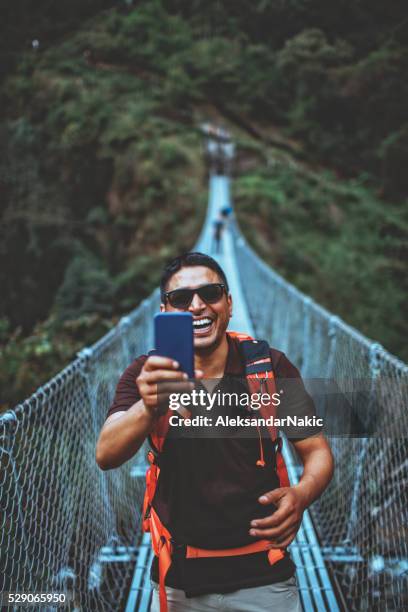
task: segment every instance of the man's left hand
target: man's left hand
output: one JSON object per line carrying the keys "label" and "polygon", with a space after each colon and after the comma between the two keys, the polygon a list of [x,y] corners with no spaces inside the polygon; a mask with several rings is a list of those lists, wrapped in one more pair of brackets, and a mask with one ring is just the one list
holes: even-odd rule
{"label": "man's left hand", "polygon": [[292,541],[295,537],[301,523],[303,513],[306,508],[306,503],[304,497],[299,489],[295,486],[278,488],[262,495],[258,501],[264,505],[274,504],[277,510],[270,515],[262,519],[258,519],[251,521],[250,535],[262,539],[270,539],[274,548],[286,548]]}

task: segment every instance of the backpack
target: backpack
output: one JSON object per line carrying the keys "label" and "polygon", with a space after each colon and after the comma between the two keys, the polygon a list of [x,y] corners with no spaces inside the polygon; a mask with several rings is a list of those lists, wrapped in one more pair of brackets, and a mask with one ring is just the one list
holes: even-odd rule
{"label": "backpack", "polygon": [[[167,601],[165,587],[165,578],[170,567],[174,541],[169,531],[162,523],[152,504],[155,493],[160,472],[158,464],[158,458],[163,448],[169,426],[170,411],[159,417],[156,425],[155,432],[150,436],[157,452],[149,450],[147,457],[150,464],[146,474],[146,487],[142,511],[143,521],[142,526],[144,532],[150,532],[154,554],[158,557],[159,567],[159,586],[160,612],[167,612]],[[230,337],[239,340],[241,352],[245,360],[245,375],[250,394],[259,393],[268,393],[271,398],[276,391],[275,380],[270,355],[270,348],[266,341],[256,340],[247,335],[236,332],[226,332]],[[186,558],[221,557],[234,556],[266,551],[271,565],[284,558],[284,550],[271,548],[271,543],[265,539],[241,547],[225,549],[204,549],[186,545]],[[269,435],[275,444],[276,462],[276,470],[281,488],[290,485],[284,460],[282,454],[282,440],[278,435],[276,427],[268,426]],[[276,408],[272,403],[268,406],[261,405],[259,411],[264,419],[276,415]],[[261,433],[258,426],[260,450],[260,456],[255,465],[264,468],[265,464]]]}

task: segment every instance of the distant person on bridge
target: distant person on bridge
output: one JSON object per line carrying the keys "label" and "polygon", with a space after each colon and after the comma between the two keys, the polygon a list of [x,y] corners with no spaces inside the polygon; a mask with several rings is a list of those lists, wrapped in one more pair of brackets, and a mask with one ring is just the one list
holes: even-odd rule
{"label": "distant person on bridge", "polygon": [[222,253],[222,239],[225,226],[223,217],[221,213],[219,213],[213,223],[213,234],[212,249],[212,253],[217,255]]}
{"label": "distant person on bridge", "polygon": [[[191,312],[194,324],[195,382],[189,382],[172,359],[159,356],[139,356],[124,372],[118,384],[114,400],[99,437],[96,452],[97,463],[104,470],[116,468],[132,458],[148,437],[150,443],[151,479],[142,518],[150,530],[155,553],[151,574],[153,586],[152,611],[194,612],[220,610],[235,612],[301,612],[301,605],[295,577],[295,568],[287,549],[298,531],[304,511],[327,487],[333,472],[332,454],[320,427],[310,423],[315,413],[313,402],[304,387],[299,372],[283,353],[262,341],[245,340],[242,335],[226,331],[233,306],[224,272],[213,258],[199,253],[188,253],[173,260],[164,270],[161,281],[161,310],[167,312]],[[251,424],[247,427],[231,425],[216,435],[213,430],[183,426],[184,416],[176,414],[177,426],[169,427],[171,391],[157,385],[177,380],[180,389],[211,389],[212,397],[219,391],[231,396],[252,387],[270,389],[275,385],[281,400],[276,409],[278,418],[289,416],[301,419],[307,424],[281,428],[291,440],[303,464],[303,473],[298,484],[292,487],[284,478],[279,438],[266,427]],[[254,412],[235,403],[230,406],[217,402],[210,413],[205,406],[201,412],[207,415],[240,418]],[[193,414],[201,414],[199,406]]]}
{"label": "distant person on bridge", "polygon": [[224,222],[225,229],[228,227],[229,223],[233,210],[231,206],[224,206],[220,211],[221,217]]}

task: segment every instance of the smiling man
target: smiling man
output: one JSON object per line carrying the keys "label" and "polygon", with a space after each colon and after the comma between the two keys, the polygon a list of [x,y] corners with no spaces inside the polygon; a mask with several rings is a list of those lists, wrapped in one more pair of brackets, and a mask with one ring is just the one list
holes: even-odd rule
{"label": "smiling man", "polygon": [[[172,557],[166,568],[166,602],[159,598],[160,567],[156,556],[152,565],[153,600],[151,609],[192,612],[220,609],[236,612],[258,612],[269,610],[281,612],[299,612],[301,608],[295,577],[295,568],[286,549],[299,528],[303,512],[325,489],[332,477],[333,463],[330,448],[318,427],[289,428],[286,432],[303,462],[303,474],[297,486],[284,486],[277,475],[277,444],[267,434],[262,438],[258,428],[252,425],[244,434],[231,426],[218,435],[203,433],[202,429],[175,427],[165,439],[156,460],[161,469],[152,503],[154,513],[171,536]],[[196,385],[232,396],[246,390],[245,368],[246,364],[239,339],[226,332],[232,312],[232,300],[224,272],[213,259],[200,253],[188,253],[175,259],[165,268],[161,282],[162,312],[190,312],[193,317]],[[117,468],[135,454],[148,436],[151,446],[163,415],[162,402],[158,402],[158,384],[161,395],[167,381],[176,381],[178,392],[193,387],[171,359],[158,356],[139,356],[126,370],[119,381],[114,400],[98,440],[96,456],[98,465],[103,469]],[[282,352],[267,347],[269,362],[282,395],[276,416],[314,417],[314,404],[306,391],[298,371]],[[248,410],[238,405],[214,405],[218,416],[235,417],[248,416]],[[196,414],[209,414],[204,405],[195,410]]]}

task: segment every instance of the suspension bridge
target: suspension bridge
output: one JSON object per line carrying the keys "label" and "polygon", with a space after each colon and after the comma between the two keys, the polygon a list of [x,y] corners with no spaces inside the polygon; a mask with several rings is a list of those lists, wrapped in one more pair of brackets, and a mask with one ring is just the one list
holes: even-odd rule
{"label": "suspension bridge", "polygon": [[[82,350],[71,364],[24,402],[0,416],[0,593],[66,593],[69,601],[66,610],[148,611],[151,595],[149,573],[151,554],[149,539],[140,534],[140,506],[144,490],[145,456],[141,449],[135,458],[114,471],[102,472],[95,464],[95,445],[120,375],[134,358],[153,347],[152,322],[159,305],[158,289],[93,346]],[[222,238],[222,253],[215,255],[226,272],[234,302],[234,313],[229,327],[262,338],[286,353],[300,369],[305,380],[335,381],[338,389],[347,396],[351,411],[357,413],[363,434],[356,438],[343,431],[330,439],[336,462],[336,473],[326,493],[305,513],[302,526],[290,548],[295,565],[304,611],[373,610],[408,610],[408,455],[406,393],[408,366],[294,288],[256,256],[232,218]],[[207,218],[195,248],[212,254],[212,223],[220,209],[231,205],[228,175],[210,175]],[[287,442],[284,455],[293,484],[300,477],[301,469]],[[325,397],[313,396],[319,411],[328,419],[339,417],[328,409],[330,385]],[[52,602],[32,603],[36,609],[53,610]]]}

